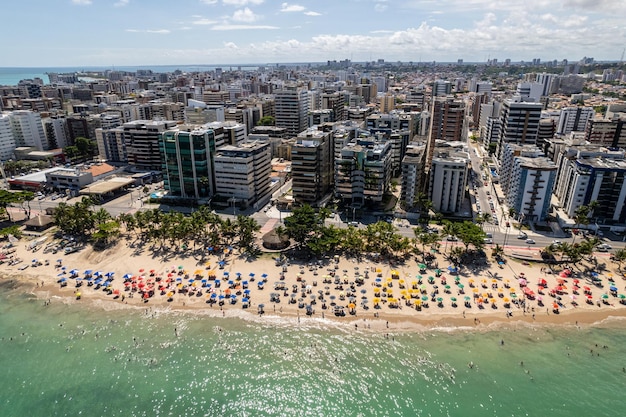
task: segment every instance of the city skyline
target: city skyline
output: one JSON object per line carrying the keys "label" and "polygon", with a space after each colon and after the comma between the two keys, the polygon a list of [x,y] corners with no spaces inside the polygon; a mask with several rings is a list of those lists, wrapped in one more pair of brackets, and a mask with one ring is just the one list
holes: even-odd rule
{"label": "city skyline", "polygon": [[11,6],[12,19],[5,20],[5,33],[14,33],[13,42],[2,44],[4,67],[171,65],[176,64],[256,64],[291,62],[314,62],[349,59],[356,61],[376,60],[426,62],[430,61],[451,62],[461,59],[467,62],[483,62],[490,58],[520,60],[579,59],[587,55],[599,60],[619,60],[623,55],[626,31],[619,18],[626,14],[626,3],[615,1],[561,0],[557,1],[531,0],[519,3],[478,0],[414,1],[408,0],[353,0],[337,2],[246,0],[190,0],[178,2],[129,0],[65,0],[58,2],[35,0],[27,3],[16,3]]}

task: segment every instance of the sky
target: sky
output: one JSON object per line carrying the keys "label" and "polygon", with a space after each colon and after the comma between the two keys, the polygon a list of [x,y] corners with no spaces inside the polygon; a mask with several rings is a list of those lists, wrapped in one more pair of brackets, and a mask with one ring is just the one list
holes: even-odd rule
{"label": "sky", "polygon": [[260,64],[337,60],[368,61],[372,60],[425,62],[429,61],[448,62],[462,59],[466,62],[483,62],[490,58],[520,60],[578,60],[585,56],[601,60],[619,60],[626,45],[626,0],[296,0],[292,2],[261,0],[20,0],[1,5],[3,39],[0,43],[0,66],[13,67],[171,65]]}

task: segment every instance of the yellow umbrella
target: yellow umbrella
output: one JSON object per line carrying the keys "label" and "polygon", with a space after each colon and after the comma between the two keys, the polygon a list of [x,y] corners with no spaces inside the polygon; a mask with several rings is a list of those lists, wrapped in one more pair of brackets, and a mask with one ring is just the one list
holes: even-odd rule
{"label": "yellow umbrella", "polygon": [[[168,298],[169,297],[172,297],[174,294],[175,293],[171,291],[166,294]],[[208,293],[207,296],[209,296]]]}
{"label": "yellow umbrella", "polygon": [[376,272],[378,273],[382,272],[380,268],[376,268]]}
{"label": "yellow umbrella", "polygon": [[419,283],[415,280],[411,282],[411,286],[415,289],[417,289],[418,284]]}
{"label": "yellow umbrella", "polygon": [[473,291],[474,293],[478,293],[479,292],[478,288],[474,288]]}
{"label": "yellow umbrella", "polygon": [[377,294],[381,292],[381,289],[377,287],[375,287],[373,291],[374,291],[375,294]]}
{"label": "yellow umbrella", "polygon": [[503,297],[503,302],[506,303],[510,302],[509,298],[505,297],[504,299]]}
{"label": "yellow umbrella", "polygon": [[493,305],[494,304],[496,303],[496,299],[495,298],[491,298],[490,301]]}
{"label": "yellow umbrella", "polygon": [[406,290],[401,290],[400,293],[402,295],[407,295],[408,293],[408,291]]}
{"label": "yellow umbrella", "polygon": [[414,303],[416,306],[420,306],[422,302],[421,299],[416,299],[414,302]]}
{"label": "yellow umbrella", "polygon": [[393,290],[391,289],[387,289],[387,294],[392,294],[393,292]]}
{"label": "yellow umbrella", "polygon": [[380,298],[374,298],[373,301],[374,304],[379,304],[380,302]]}
{"label": "yellow umbrella", "polygon": [[203,273],[203,271],[198,269],[194,271],[194,275],[199,275]]}
{"label": "yellow umbrella", "polygon": [[357,306],[353,303],[349,303],[348,306],[349,309],[353,309]]}

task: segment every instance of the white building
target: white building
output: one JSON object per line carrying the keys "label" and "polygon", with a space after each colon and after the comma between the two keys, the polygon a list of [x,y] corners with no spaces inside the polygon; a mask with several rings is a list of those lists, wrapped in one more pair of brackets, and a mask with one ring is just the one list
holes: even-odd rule
{"label": "white building", "polygon": [[21,147],[25,146],[29,147],[33,147],[41,151],[49,149],[48,141],[45,135],[41,118],[39,113],[26,110],[17,110],[10,113],[10,118],[15,142],[17,147]]}
{"label": "white building", "polygon": [[469,160],[469,156],[467,152],[449,150],[435,149],[430,171],[429,186],[429,199],[433,202],[433,211],[444,213],[456,213],[460,212],[465,193]]}
{"label": "white building", "polygon": [[549,211],[550,205],[550,201],[556,176],[557,167],[552,161],[544,157],[533,158],[517,157],[514,160],[510,182],[509,191],[506,195],[506,200],[508,207],[515,209],[516,213],[523,214],[525,221],[544,221]]}
{"label": "white building", "polygon": [[307,129],[309,105],[307,90],[294,86],[286,86],[275,92],[275,125],[279,127],[283,127],[287,129],[288,133],[292,136],[296,136]]}
{"label": "white building", "polygon": [[236,146],[226,145],[218,149],[215,154],[213,163],[214,165],[216,194],[226,198],[234,204],[245,207],[253,206],[258,207],[267,203],[270,197],[271,150],[269,142],[251,141],[245,141]]}
{"label": "white building", "polygon": [[566,135],[573,131],[586,131],[587,122],[593,118],[595,114],[594,108],[589,107],[569,107],[561,109],[558,121],[557,134]]}
{"label": "white building", "polygon": [[0,113],[0,161],[6,161],[10,159],[14,158],[14,151],[16,147],[15,139],[14,138],[9,115],[4,113]]}

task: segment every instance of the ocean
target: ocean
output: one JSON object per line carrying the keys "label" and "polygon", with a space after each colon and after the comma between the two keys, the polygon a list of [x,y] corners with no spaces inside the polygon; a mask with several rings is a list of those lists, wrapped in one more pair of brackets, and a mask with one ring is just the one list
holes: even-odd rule
{"label": "ocean", "polygon": [[112,70],[126,71],[133,72],[140,69],[147,70],[151,70],[156,73],[162,73],[173,72],[177,70],[185,72],[193,72],[210,71],[219,67],[225,70],[241,68],[243,70],[254,70],[258,69],[258,64],[247,64],[243,65],[166,65],[144,66],[98,67],[93,66],[77,67],[0,67],[0,86],[10,86],[17,85],[20,80],[27,79],[41,78],[45,84],[49,84],[47,73],[63,73],[82,72]]}
{"label": "ocean", "polygon": [[0,295],[0,365],[3,376],[0,380],[0,416],[446,416],[621,416],[626,405],[623,389],[626,384],[626,335],[623,321],[614,320],[588,328],[512,326],[482,330],[439,329],[417,332],[380,334],[354,328],[353,324],[309,319],[298,321],[267,316],[256,320],[214,317],[192,312],[166,312],[148,308],[111,310],[106,305],[67,305],[54,298],[48,306],[24,291],[4,286]]}

